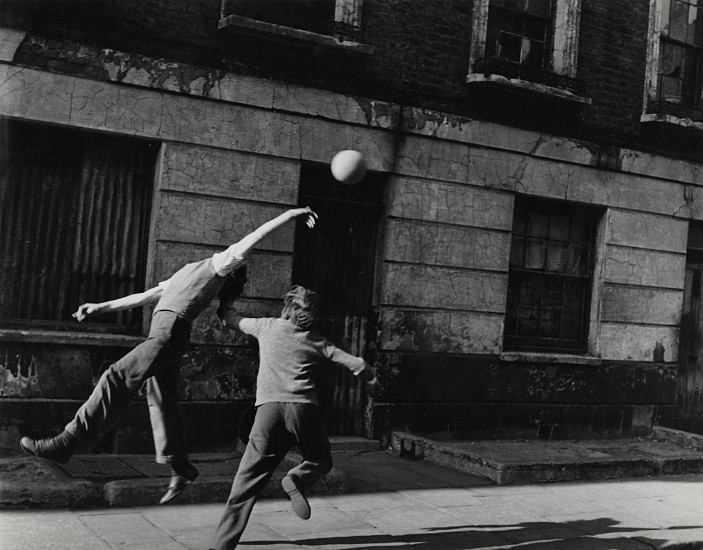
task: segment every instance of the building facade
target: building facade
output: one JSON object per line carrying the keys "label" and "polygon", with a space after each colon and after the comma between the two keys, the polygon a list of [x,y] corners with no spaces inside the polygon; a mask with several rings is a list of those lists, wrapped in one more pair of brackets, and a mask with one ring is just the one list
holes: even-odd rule
{"label": "building facade", "polygon": [[[703,8],[685,0],[393,0],[323,0],[304,2],[191,0],[131,2],[93,0],[82,2],[0,2],[0,116],[3,147],[0,187],[0,448],[11,453],[21,435],[52,433],[70,418],[104,368],[140,341],[149,324],[149,311],[125,313],[84,325],[69,318],[79,303],[112,298],[151,287],[185,263],[214,253],[290,206],[311,204],[321,215],[318,231],[282,231],[266,239],[251,257],[241,310],[252,315],[278,315],[281,294],[294,282],[318,290],[325,298],[322,330],[341,346],[376,363],[385,389],[373,400],[344,372],[327,372],[320,382],[332,433],[385,438],[395,428],[420,434],[476,438],[594,438],[649,434],[656,423],[699,432],[703,429],[703,366],[699,364],[703,226]],[[230,450],[247,417],[256,377],[256,348],[247,339],[220,330],[213,306],[195,322],[191,350],[183,360],[181,398],[193,450]],[[104,452],[148,451],[150,438],[146,403],[138,399],[102,445]],[[343,148],[362,151],[371,171],[355,187],[336,183],[329,172],[329,159]]]}

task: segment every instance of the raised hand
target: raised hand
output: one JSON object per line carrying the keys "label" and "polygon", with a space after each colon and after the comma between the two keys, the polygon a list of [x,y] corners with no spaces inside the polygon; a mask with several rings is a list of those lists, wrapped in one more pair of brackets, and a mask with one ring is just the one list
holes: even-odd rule
{"label": "raised hand", "polygon": [[80,306],[76,312],[71,315],[79,321],[83,320],[87,317],[93,314],[98,312],[99,308],[99,304],[93,303],[85,303]]}
{"label": "raised hand", "polygon": [[293,209],[290,210],[292,218],[296,218],[306,216],[306,224],[310,229],[314,228],[318,216],[308,205],[308,207]]}

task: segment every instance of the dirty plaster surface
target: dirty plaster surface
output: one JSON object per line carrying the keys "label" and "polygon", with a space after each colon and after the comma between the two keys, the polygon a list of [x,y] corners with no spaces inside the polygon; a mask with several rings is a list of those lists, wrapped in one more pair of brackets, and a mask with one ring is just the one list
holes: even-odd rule
{"label": "dirty plaster surface", "polygon": [[[312,518],[304,522],[292,513],[287,499],[274,497],[258,501],[239,549],[318,550],[409,548],[428,550],[490,549],[569,550],[677,550],[703,548],[703,474],[692,474],[563,483],[502,485],[424,460],[401,459],[398,453],[382,450],[368,451],[347,451],[335,453],[335,466],[347,479],[346,493],[311,496]],[[206,550],[222,510],[222,502],[206,504],[183,504],[164,507],[148,506],[69,508],[54,510],[19,509],[0,511],[0,549],[11,550],[27,548],[84,550],[127,548],[134,550],[185,549]]]}

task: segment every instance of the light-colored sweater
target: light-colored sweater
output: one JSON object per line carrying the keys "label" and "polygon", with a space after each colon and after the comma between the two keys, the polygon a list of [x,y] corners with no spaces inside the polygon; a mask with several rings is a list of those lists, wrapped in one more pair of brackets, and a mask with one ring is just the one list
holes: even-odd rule
{"label": "light-colored sweater", "polygon": [[228,315],[225,320],[227,325],[257,338],[259,345],[260,364],[257,379],[256,406],[269,402],[289,402],[318,404],[317,395],[312,371],[327,361],[345,367],[357,375],[369,375],[374,371],[364,359],[352,355],[338,348],[316,332],[299,328],[291,321],[280,318],[245,318],[234,315]]}

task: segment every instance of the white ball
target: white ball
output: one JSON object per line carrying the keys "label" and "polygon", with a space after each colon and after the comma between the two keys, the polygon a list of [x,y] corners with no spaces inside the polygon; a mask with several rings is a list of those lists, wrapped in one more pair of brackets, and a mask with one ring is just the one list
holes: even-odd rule
{"label": "white ball", "polygon": [[333,158],[330,166],[332,174],[336,180],[348,185],[352,185],[359,182],[366,174],[367,168],[365,160],[363,156],[360,152],[353,150],[344,150],[337,153]]}

